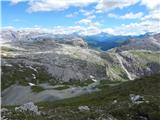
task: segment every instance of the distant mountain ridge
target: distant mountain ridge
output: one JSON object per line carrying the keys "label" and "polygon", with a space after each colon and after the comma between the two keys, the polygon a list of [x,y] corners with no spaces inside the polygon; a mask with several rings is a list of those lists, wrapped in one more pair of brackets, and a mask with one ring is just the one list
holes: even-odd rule
{"label": "distant mountain ridge", "polygon": [[145,33],[147,34],[133,36],[129,35],[125,36],[121,35],[113,35],[106,33],[103,32],[98,34],[86,36],[80,35],[78,33],[66,34],[57,34],[49,33],[42,31],[36,30],[38,31],[26,30],[2,30],[2,41],[0,42],[6,42],[21,41],[35,41],[46,40],[63,41],[67,41],[72,39],[79,38],[83,39],[87,43],[89,47],[105,51],[112,48],[120,46],[122,43],[128,41],[126,40],[135,39],[141,39],[149,36],[153,34],[154,33]]}

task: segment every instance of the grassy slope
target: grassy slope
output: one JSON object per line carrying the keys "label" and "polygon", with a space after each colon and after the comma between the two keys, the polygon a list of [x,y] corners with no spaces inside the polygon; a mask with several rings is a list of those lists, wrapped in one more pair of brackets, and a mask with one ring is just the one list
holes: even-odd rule
{"label": "grassy slope", "polygon": [[[22,113],[18,114],[16,111],[12,116],[13,120],[18,117],[23,116],[23,119],[27,118],[27,120],[62,120],[60,119],[67,120],[86,120],[89,118],[94,120],[100,118],[106,118],[109,114],[113,116],[119,120],[144,120],[144,117],[148,119],[149,120],[159,120],[160,116],[160,107],[159,109],[160,103],[160,75],[154,75],[150,77],[145,77],[142,79],[138,79],[134,81],[125,82],[115,86],[110,87],[106,85],[106,87],[103,87],[102,91],[97,92],[90,94],[83,95],[78,97],[63,100],[55,102],[48,102],[38,103],[39,108],[40,106],[40,111],[46,112],[46,116],[37,116],[26,113]],[[150,103],[144,103],[137,105],[131,103],[129,99],[129,94],[136,94],[144,96],[144,99]],[[89,112],[80,112],[77,107],[81,105],[85,105],[89,106],[90,110]],[[118,102],[114,104],[113,103],[114,100],[117,100]],[[21,114],[26,114],[25,116]],[[106,83],[101,82],[104,84]]]}
{"label": "grassy slope", "polygon": [[[2,66],[2,81],[1,79],[2,85],[2,90],[3,90],[13,84],[18,83],[22,85],[28,85],[29,82],[31,82],[35,84],[44,83],[42,82],[47,82],[52,79],[55,79],[45,71],[42,67],[38,66],[34,66],[34,68],[36,68],[38,72],[38,73],[36,72],[32,69],[27,67],[23,64],[20,65],[23,67],[19,67],[19,65],[15,64],[17,65],[14,65],[10,67]],[[36,77],[35,80],[33,77],[33,73]]]}

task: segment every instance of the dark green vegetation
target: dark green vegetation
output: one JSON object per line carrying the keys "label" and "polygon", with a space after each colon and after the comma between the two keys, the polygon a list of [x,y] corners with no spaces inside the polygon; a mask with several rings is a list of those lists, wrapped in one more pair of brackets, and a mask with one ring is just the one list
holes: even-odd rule
{"label": "dark green vegetation", "polygon": [[69,88],[70,85],[75,86],[82,86],[80,87],[86,86],[94,82],[91,80],[79,81],[81,80],[71,80],[68,82],[62,82],[59,80],[58,80],[49,74],[48,73],[42,66],[34,66],[36,65],[30,66],[26,65],[22,63],[19,64],[12,64],[12,66],[1,66],[2,68],[2,77],[1,81],[2,85],[2,90],[3,90],[8,87],[14,84],[27,85],[28,85],[29,82],[33,83],[37,85],[41,83],[46,83],[46,82],[51,84],[52,85],[56,85],[56,84],[60,85],[64,85],[65,87],[56,88],[58,89],[56,90],[63,89]]}
{"label": "dark green vegetation", "polygon": [[31,88],[33,92],[37,93],[42,91],[45,90],[43,87],[39,86],[32,86]]}
{"label": "dark green vegetation", "polygon": [[[51,77],[51,75],[49,75],[43,67],[39,66],[29,66],[22,64],[14,64],[11,66],[2,66],[2,80],[1,78],[2,90],[3,90],[11,85],[16,83],[19,84],[24,85],[28,85],[29,82],[33,83],[37,85],[40,83],[48,82],[50,80],[55,78]],[[35,70],[36,68],[36,72]]]}
{"label": "dark green vegetation", "polygon": [[57,90],[63,90],[69,88],[69,86],[65,85],[64,86],[60,86],[53,89]]}
{"label": "dark green vegetation", "polygon": [[107,88],[108,87],[119,85],[119,84],[124,82],[120,81],[113,81],[105,80],[101,80],[99,85],[97,85],[97,89],[98,88],[102,90]]}
{"label": "dark green vegetation", "polygon": [[82,86],[87,86],[92,83],[94,82],[90,79],[84,81],[76,80],[71,80],[68,82],[64,82],[61,84],[66,85],[79,86],[84,87]]}
{"label": "dark green vegetation", "polygon": [[[146,77],[132,81],[125,82],[118,84],[120,85],[113,86],[109,86],[103,87],[102,91],[84,95],[77,97],[54,102],[48,102],[38,103],[39,109],[43,114],[39,116],[34,115],[30,113],[22,113],[14,112],[11,116],[11,120],[15,120],[18,118],[30,120],[89,120],[102,120],[102,118],[108,118],[108,116],[112,116],[118,120],[159,120],[160,116],[160,74],[159,74],[148,77]],[[140,95],[144,97],[145,101],[144,103],[138,104],[134,104],[130,101],[129,96],[131,94]],[[80,112],[77,108],[82,105],[87,105],[90,109],[90,111]],[[112,102],[117,99],[117,102]],[[107,84],[109,83],[105,83],[103,84]]]}

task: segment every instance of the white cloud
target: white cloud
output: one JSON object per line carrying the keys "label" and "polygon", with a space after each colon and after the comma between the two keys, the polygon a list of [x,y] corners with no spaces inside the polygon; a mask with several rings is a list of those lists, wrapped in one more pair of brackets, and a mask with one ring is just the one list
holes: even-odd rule
{"label": "white cloud", "polygon": [[23,2],[28,0],[11,0],[11,4],[13,4],[14,5],[20,3],[18,2]]}
{"label": "white cloud", "polygon": [[114,18],[117,19],[138,19],[142,17],[143,15],[143,13],[142,12],[134,13],[130,12],[126,14],[121,16],[116,14],[110,13],[109,12],[108,17]]}
{"label": "white cloud", "polygon": [[83,14],[83,15],[87,17],[83,19],[82,19],[77,22],[76,23],[80,25],[85,25],[83,26],[89,27],[93,26],[94,27],[98,27],[102,25],[98,22],[96,21],[92,22],[94,21],[92,20],[96,18],[96,15],[94,15],[95,10],[94,12],[94,10],[90,11],[87,11],[83,9],[82,8],[79,12]]}
{"label": "white cloud", "polygon": [[75,32],[79,32],[78,33],[82,31],[84,28],[80,26],[70,26],[68,27],[59,26],[55,27],[49,30],[51,32],[55,34],[71,34]]}
{"label": "white cloud", "polygon": [[86,18],[88,19],[93,19],[97,17],[95,15],[91,15]]}
{"label": "white cloud", "polygon": [[96,27],[95,27],[91,26],[93,27],[84,28],[80,33],[80,35],[92,35],[96,34],[101,33],[101,29]]}
{"label": "white cloud", "polygon": [[156,8],[160,7],[160,0],[141,0],[141,4],[146,6],[147,8],[152,9],[158,9]]}
{"label": "white cloud", "polygon": [[[158,21],[152,22],[154,21],[150,21],[146,20],[148,21],[143,21],[139,23],[135,22],[137,23],[125,24],[127,25],[123,24],[122,25],[110,28],[103,28],[95,26],[89,24],[88,26],[79,26],[81,25],[65,27],[63,26],[58,26],[48,29],[37,26],[36,26],[33,28],[21,28],[21,29],[29,31],[35,31],[51,33],[56,34],[71,34],[76,32],[80,34],[81,35],[90,35],[97,34],[101,32],[105,32],[116,35],[134,35],[145,34],[147,32],[152,32],[159,33],[160,31],[160,26]],[[17,29],[11,26],[9,26],[7,27],[3,27],[3,29]]]}
{"label": "white cloud", "polygon": [[[65,16],[68,17],[74,17],[81,13],[82,15],[86,17],[85,19],[81,19],[81,20],[77,22],[78,26],[71,26],[67,27],[59,26],[55,27],[52,29],[48,29],[40,28],[39,26],[35,26],[37,30],[42,30],[59,34],[68,34],[74,32],[78,32],[81,34],[93,34],[105,31],[110,33],[113,34],[142,34],[146,32],[160,32],[160,27],[159,25],[160,17],[159,13],[160,9],[157,8],[160,7],[160,1],[158,0],[28,0],[28,3],[29,7],[27,10],[28,12],[49,11],[56,11],[63,10],[67,9],[72,6],[76,7],[80,7],[80,10],[74,13],[72,13]],[[134,13],[130,12],[124,15],[119,15],[111,13],[107,16],[118,19],[136,19],[140,18],[142,22],[138,23],[131,23],[127,25],[122,25],[111,28],[107,28],[103,29],[99,27],[102,25],[98,22],[94,20],[96,20],[95,12],[100,12],[109,11],[117,8],[120,9],[124,9],[122,8],[127,7],[137,4],[135,3],[139,3],[139,5],[143,5],[147,7],[149,11],[149,14],[144,16],[142,12]],[[89,11],[84,9],[83,7],[94,3],[96,3],[96,5],[95,9]],[[11,0],[12,5],[26,0]]]}
{"label": "white cloud", "polygon": [[112,10],[116,8],[120,8],[121,9],[125,7],[130,7],[128,6],[134,5],[139,2],[141,6],[142,5],[146,6],[148,9],[152,10],[153,9],[158,9],[160,6],[160,0],[100,0],[97,5],[96,7],[97,11],[98,12],[102,12]]}
{"label": "white cloud", "polygon": [[149,14],[141,18],[142,22],[144,20],[150,20],[154,22],[155,21],[159,21],[160,23],[160,9],[155,9],[157,10],[151,10]]}
{"label": "white cloud", "polygon": [[2,27],[2,29],[15,29],[15,27],[13,26],[4,26],[6,27]]}
{"label": "white cloud", "polygon": [[85,19],[81,19],[81,20],[77,22],[77,24],[87,26],[85,27],[89,27],[91,26],[98,27],[102,25],[98,22],[93,22],[92,19],[87,18]]}
{"label": "white cloud", "polygon": [[77,12],[73,12],[75,13],[68,14],[64,17],[71,18],[75,17],[80,13]]}
{"label": "white cloud", "polygon": [[122,8],[130,6],[135,4],[140,0],[100,0],[96,7],[97,11],[101,12],[102,11],[107,11],[117,8],[123,9]]}
{"label": "white cloud", "polygon": [[79,7],[83,7],[93,3],[95,3],[99,0],[84,0],[86,1],[82,0],[42,0],[36,1],[38,0],[32,0],[34,1],[30,1],[29,4],[30,5],[28,9],[28,12],[32,12],[43,11],[53,11],[64,10],[72,6]]}
{"label": "white cloud", "polygon": [[119,26],[112,28],[107,28],[102,31],[107,32],[108,32],[112,34],[119,35],[134,35],[143,34],[147,32],[160,32],[160,27],[159,22],[145,21],[143,21],[139,23],[133,23],[125,25],[123,24]]}
{"label": "white cloud", "polygon": [[85,16],[90,16],[94,14],[95,10],[87,11],[89,10],[80,9],[79,12],[83,14]]}
{"label": "white cloud", "polygon": [[[94,12],[102,12],[112,10],[116,8],[120,8],[121,9],[125,7],[130,7],[128,6],[134,5],[139,2],[141,4],[139,5],[144,5],[149,9],[155,9],[159,7],[160,7],[160,1],[158,0],[84,0],[86,1],[82,0],[10,0],[12,4],[16,4],[20,2],[24,2],[25,1],[29,3],[29,8],[26,10],[29,12],[47,11],[55,11],[64,10],[72,6],[77,7],[82,7],[95,3],[96,5],[96,7],[95,7],[97,11]],[[86,12],[85,14],[91,14]],[[82,9],[81,11],[83,11]]]}
{"label": "white cloud", "polygon": [[91,20],[89,19],[82,19],[76,23],[80,24],[89,25],[91,22]]}

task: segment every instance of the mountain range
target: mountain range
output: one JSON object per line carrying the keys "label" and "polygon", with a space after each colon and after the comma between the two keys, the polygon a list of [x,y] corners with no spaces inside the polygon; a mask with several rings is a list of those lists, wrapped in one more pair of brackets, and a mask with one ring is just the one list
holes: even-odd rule
{"label": "mountain range", "polygon": [[[2,104],[21,104],[30,100],[31,99],[35,101],[35,102],[48,100],[63,99],[62,95],[43,94],[41,95],[37,94],[33,98],[27,99],[25,95],[21,93],[21,91],[28,91],[30,95],[32,93],[27,86],[31,83],[37,86],[43,86],[43,84],[56,85],[62,85],[71,83],[75,84],[79,83],[83,83],[89,85],[88,83],[93,83],[96,81],[106,80],[117,81],[124,81],[133,80],[140,77],[144,76],[148,76],[160,72],[160,34],[155,34],[140,36],[135,36],[132,40],[128,37],[118,36],[111,36],[107,34],[103,33],[94,37],[89,35],[85,40],[84,37],[69,35],[67,37],[63,36],[63,39],[56,37],[56,35],[51,35],[46,33],[18,31],[13,31],[9,30],[7,31],[3,31],[2,37],[3,43],[1,47],[2,48],[1,52],[2,60],[1,59],[2,67],[2,91]],[[100,50],[98,46],[90,46],[89,38],[95,43],[100,42],[98,43],[104,42],[103,46],[107,45],[107,41],[111,41],[117,38],[123,38],[121,44],[117,47],[115,46],[110,49],[106,51]],[[14,94],[17,90],[15,85],[22,85],[26,86],[19,92],[20,96],[10,96],[10,94]],[[16,98],[21,99],[21,101],[17,101]],[[77,95],[84,93],[86,92],[81,92]],[[106,38],[110,39],[105,41],[105,37]],[[90,38],[98,38],[95,40]],[[69,86],[69,90],[73,85]]]}

